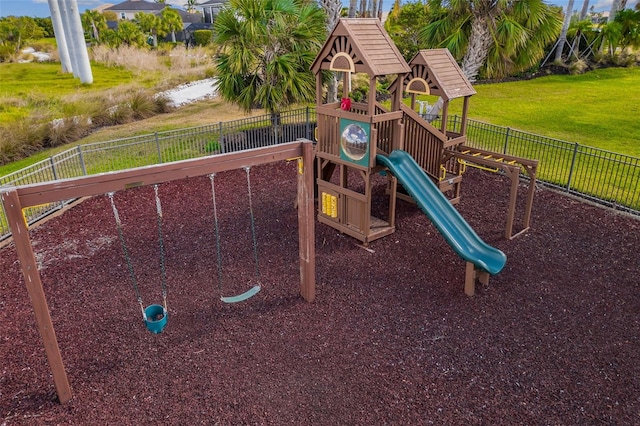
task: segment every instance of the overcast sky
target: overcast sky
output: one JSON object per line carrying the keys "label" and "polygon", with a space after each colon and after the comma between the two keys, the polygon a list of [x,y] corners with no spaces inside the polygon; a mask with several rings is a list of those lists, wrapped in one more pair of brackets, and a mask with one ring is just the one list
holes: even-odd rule
{"label": "overcast sky", "polygon": [[[0,16],[7,16],[12,15],[19,16],[46,17],[50,16],[50,14],[47,0],[0,0]],[[122,1],[114,0],[110,2],[98,0],[77,0],[81,13],[87,9],[91,9],[106,3],[117,4]],[[593,5],[596,11],[610,10],[612,0],[591,0],[589,6]],[[548,3],[558,5],[566,8],[567,0],[547,0]],[[167,0],[167,3],[182,7],[186,2],[186,0]],[[388,11],[391,7],[394,0],[383,0],[383,10]],[[583,0],[574,0],[574,9],[582,9]],[[629,0],[626,7],[633,7],[637,0]],[[348,0],[343,0],[343,3],[348,6]]]}

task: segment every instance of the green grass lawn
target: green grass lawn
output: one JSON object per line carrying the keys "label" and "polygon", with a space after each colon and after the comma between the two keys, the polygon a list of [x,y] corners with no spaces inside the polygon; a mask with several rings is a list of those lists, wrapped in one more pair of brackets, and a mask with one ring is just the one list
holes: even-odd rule
{"label": "green grass lawn", "polygon": [[119,86],[135,84],[145,86],[151,81],[142,81],[131,72],[121,68],[103,66],[99,64],[92,64],[92,71],[94,80],[93,84],[83,84],[70,73],[62,73],[60,63],[6,63],[0,65],[0,124],[9,124],[21,118],[27,117],[31,112],[40,108],[58,109],[62,113],[73,97],[110,90]]}
{"label": "green grass lawn", "polygon": [[[470,99],[469,118],[497,125],[505,126],[562,140],[633,156],[640,157],[640,68],[610,68],[592,71],[582,75],[555,75],[524,81],[479,85],[474,86],[478,93]],[[453,111],[460,111],[461,107],[457,104]]]}

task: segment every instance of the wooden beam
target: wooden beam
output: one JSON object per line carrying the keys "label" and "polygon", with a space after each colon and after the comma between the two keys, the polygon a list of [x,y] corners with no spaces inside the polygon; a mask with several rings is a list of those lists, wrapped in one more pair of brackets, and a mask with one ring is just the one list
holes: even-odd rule
{"label": "wooden beam", "polygon": [[16,188],[2,191],[1,197],[12,234],[28,293],[30,297],[40,335],[43,341],[46,354],[52,373],[59,400],[63,404],[69,401],[71,397],[71,390],[62,359],[40,276],[37,268],[37,264],[30,240],[28,227],[22,212],[22,207]]}
{"label": "wooden beam", "polygon": [[17,188],[23,208],[42,204],[85,196],[97,195],[138,186],[157,184],[169,181],[198,176],[284,160],[302,155],[302,142],[291,142],[266,147],[194,159],[137,168],[82,177],[22,186]]}

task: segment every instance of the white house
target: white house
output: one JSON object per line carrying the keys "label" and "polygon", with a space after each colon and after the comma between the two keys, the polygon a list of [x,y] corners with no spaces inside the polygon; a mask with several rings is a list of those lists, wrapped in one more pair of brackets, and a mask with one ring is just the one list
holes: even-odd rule
{"label": "white house", "polygon": [[223,7],[224,5],[228,3],[228,0],[209,0],[207,1],[194,6],[194,7],[201,12],[205,23],[212,23]]}
{"label": "white house", "polygon": [[165,8],[165,4],[150,2],[143,0],[128,0],[121,3],[103,9],[103,11],[110,11],[115,12],[119,19],[124,20],[133,20],[136,13],[140,12],[158,14]]}

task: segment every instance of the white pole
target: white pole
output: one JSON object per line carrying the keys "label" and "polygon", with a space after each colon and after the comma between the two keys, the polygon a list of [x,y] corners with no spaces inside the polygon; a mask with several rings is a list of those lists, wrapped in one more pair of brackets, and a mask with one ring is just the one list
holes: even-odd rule
{"label": "white pole", "polygon": [[59,8],[56,0],[48,0],[49,7],[56,40],[61,64],[62,66],[62,71],[65,73],[73,72],[71,62],[67,45],[61,17]]}
{"label": "white pole", "polygon": [[85,39],[80,16],[77,0],[67,0],[69,7],[69,18],[72,37],[75,37],[75,44],[77,51],[78,76],[83,84],[92,84],[93,78]]}
{"label": "white pole", "polygon": [[63,32],[65,39],[70,60],[71,66],[71,70],[73,73],[74,77],[78,77],[77,48],[75,44],[76,40],[72,37],[71,32],[71,26],[69,17],[68,2],[65,0],[51,0],[57,2],[62,24]]}

